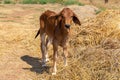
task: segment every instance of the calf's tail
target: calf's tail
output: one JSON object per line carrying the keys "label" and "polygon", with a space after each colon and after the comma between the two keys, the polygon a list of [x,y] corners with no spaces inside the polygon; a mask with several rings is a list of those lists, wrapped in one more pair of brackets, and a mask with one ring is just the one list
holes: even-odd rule
{"label": "calf's tail", "polygon": [[40,33],[40,29],[39,29],[35,37],[36,39],[37,37]]}

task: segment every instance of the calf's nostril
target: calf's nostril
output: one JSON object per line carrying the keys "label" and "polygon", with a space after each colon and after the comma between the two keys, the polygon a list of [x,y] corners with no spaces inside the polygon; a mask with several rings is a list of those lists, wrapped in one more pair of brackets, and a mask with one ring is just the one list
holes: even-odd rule
{"label": "calf's nostril", "polygon": [[68,24],[65,25],[66,28],[70,28],[70,25]]}

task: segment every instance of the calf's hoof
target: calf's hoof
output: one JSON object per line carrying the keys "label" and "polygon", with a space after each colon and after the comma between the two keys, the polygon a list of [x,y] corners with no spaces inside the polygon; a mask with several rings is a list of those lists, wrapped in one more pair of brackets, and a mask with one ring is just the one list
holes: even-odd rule
{"label": "calf's hoof", "polygon": [[42,64],[42,67],[46,67],[46,64]]}
{"label": "calf's hoof", "polygon": [[68,64],[64,64],[65,67],[69,65]]}
{"label": "calf's hoof", "polygon": [[68,63],[66,62],[65,61],[64,66],[68,66]]}
{"label": "calf's hoof", "polygon": [[56,72],[53,72],[52,75],[56,75]]}
{"label": "calf's hoof", "polygon": [[48,59],[47,57],[46,62],[49,62],[49,58]]}

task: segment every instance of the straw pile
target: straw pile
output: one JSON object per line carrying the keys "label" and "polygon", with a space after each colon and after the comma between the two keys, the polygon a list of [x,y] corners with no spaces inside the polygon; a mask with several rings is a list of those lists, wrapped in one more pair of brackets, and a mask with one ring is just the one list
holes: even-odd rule
{"label": "straw pile", "polygon": [[[107,10],[103,12],[102,12],[95,17],[97,18],[92,19],[88,19],[84,21],[84,22],[80,29],[79,27],[77,30],[77,35],[72,38],[71,42],[71,46],[74,46],[72,58],[72,60],[71,60],[73,64],[72,63],[71,69],[74,70],[70,73],[73,75],[73,74],[77,77],[73,77],[75,78],[75,80],[112,80],[119,80],[120,78],[120,11],[118,10]],[[74,53],[76,54],[73,54]]]}
{"label": "straw pile", "polygon": [[120,34],[119,36],[120,32],[120,11],[118,10],[107,10],[103,12],[102,12],[99,14],[98,14],[96,18],[90,19],[86,19],[81,27],[82,28],[79,28],[77,36],[76,35],[74,39],[76,40],[72,40],[75,45],[86,45],[84,46],[89,45],[94,45],[103,44],[106,39],[111,38],[113,40],[120,40]]}

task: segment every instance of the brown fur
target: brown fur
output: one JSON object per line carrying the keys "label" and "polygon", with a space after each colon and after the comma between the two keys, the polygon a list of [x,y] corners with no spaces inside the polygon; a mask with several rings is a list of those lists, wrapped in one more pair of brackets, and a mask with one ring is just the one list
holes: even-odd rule
{"label": "brown fur", "polygon": [[[72,22],[72,21],[76,24],[81,25],[81,24],[75,13],[70,9],[69,8],[65,8],[58,14],[54,13],[56,12],[50,11],[48,10],[43,13],[40,17],[40,29],[39,29],[37,34],[36,37],[40,34],[41,39],[41,43],[42,59],[43,60],[42,63],[45,67],[45,64],[47,60],[46,61],[47,57],[47,46],[50,40],[51,40],[51,42],[53,45],[53,51],[54,49],[53,58],[53,73],[51,74],[55,75],[57,70],[56,67],[56,63],[58,51],[58,46],[61,46],[63,49],[64,57],[64,61],[65,65],[67,65],[67,61],[66,59],[68,55],[68,49],[67,49],[69,41],[68,38],[69,40],[70,29]],[[45,37],[47,34],[47,38],[45,41]]]}

